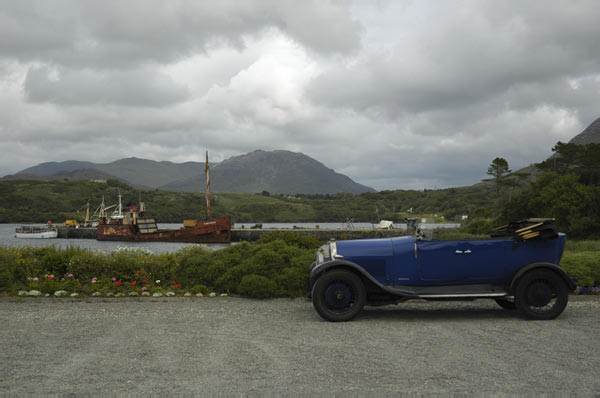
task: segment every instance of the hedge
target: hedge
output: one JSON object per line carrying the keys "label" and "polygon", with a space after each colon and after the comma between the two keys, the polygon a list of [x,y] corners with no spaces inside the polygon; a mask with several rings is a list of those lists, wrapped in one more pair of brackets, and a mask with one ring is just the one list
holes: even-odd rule
{"label": "hedge", "polygon": [[61,249],[52,246],[40,248],[24,247],[0,247],[0,293],[14,295],[21,290],[34,290],[50,294],[60,290],[85,294],[114,292],[121,293],[184,292],[205,294],[209,292],[237,294],[255,298],[274,297],[296,297],[305,294],[305,282],[309,274],[309,268],[319,243],[316,239],[291,232],[267,234],[265,238],[253,243],[244,242],[216,251],[201,245],[185,248],[174,253],[154,254],[146,250],[122,249],[107,253],[72,247]]}

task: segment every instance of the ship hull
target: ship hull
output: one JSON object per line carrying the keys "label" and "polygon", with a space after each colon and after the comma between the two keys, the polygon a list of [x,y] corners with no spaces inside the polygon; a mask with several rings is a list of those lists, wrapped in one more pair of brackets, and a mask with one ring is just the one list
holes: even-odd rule
{"label": "ship hull", "polygon": [[57,232],[58,231],[54,230],[53,231],[49,231],[36,233],[17,233],[16,232],[15,237],[21,239],[50,239],[57,238]]}
{"label": "ship hull", "polygon": [[101,241],[128,241],[151,242],[170,242],[193,243],[231,243],[231,234],[230,217],[224,218],[218,218],[206,221],[198,221],[195,226],[187,228],[182,228],[175,230],[157,230],[154,232],[144,233],[140,232],[136,225],[120,224],[100,224],[98,227],[98,235],[97,239]]}

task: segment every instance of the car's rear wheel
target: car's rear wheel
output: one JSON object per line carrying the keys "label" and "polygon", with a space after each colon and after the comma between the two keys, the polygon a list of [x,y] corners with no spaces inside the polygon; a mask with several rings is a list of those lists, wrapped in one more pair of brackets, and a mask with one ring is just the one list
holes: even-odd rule
{"label": "car's rear wheel", "polygon": [[496,303],[501,307],[504,309],[509,310],[514,310],[516,309],[516,305],[514,301],[515,300],[511,300],[502,298],[497,298],[499,299],[495,299]]}
{"label": "car's rear wheel", "polygon": [[362,281],[358,276],[351,272],[343,270],[334,270],[325,273],[318,278],[313,287],[312,296],[313,305],[318,314],[326,320],[334,322],[347,321],[355,317],[363,309],[366,299],[366,290]]}
{"label": "car's rear wheel", "polygon": [[533,319],[546,320],[555,318],[562,313],[566,306],[568,301],[568,290],[566,285],[560,276],[549,270],[532,270],[525,274],[518,282],[515,291],[515,302],[517,309],[527,317]]}

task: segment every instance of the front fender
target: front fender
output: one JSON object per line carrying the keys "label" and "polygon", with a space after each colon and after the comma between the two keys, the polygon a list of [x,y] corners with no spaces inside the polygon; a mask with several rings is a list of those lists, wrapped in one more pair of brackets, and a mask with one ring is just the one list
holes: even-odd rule
{"label": "front fender", "polygon": [[556,264],[539,262],[541,263],[533,263],[526,266],[517,271],[511,280],[510,286],[508,290],[513,294],[518,281],[524,274],[533,269],[549,269],[555,272],[560,275],[571,292],[576,289],[576,285],[572,278],[568,275],[566,271],[557,265]]}
{"label": "front fender", "polygon": [[358,264],[345,260],[334,260],[322,264],[313,268],[310,276],[308,290],[308,296],[311,297],[313,287],[317,279],[324,273],[333,269],[347,269],[358,274],[363,278],[372,283],[376,287],[385,292],[400,297],[411,297],[415,295],[410,292],[404,292],[384,286]]}

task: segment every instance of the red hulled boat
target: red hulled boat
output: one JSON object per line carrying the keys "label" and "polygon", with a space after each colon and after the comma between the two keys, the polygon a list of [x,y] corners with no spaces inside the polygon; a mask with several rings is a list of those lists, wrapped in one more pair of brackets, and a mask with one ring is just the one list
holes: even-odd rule
{"label": "red hulled boat", "polygon": [[111,217],[101,213],[97,239],[103,241],[125,241],[158,242],[210,243],[229,243],[231,239],[231,222],[230,217],[212,218],[210,212],[210,183],[208,159],[207,151],[205,168],[206,178],[206,191],[207,213],[206,219],[184,220],[183,228],[159,230],[154,218],[148,218],[145,213],[145,205],[141,201],[139,207],[129,207],[127,211],[122,211],[121,197],[119,193],[119,205]]}

